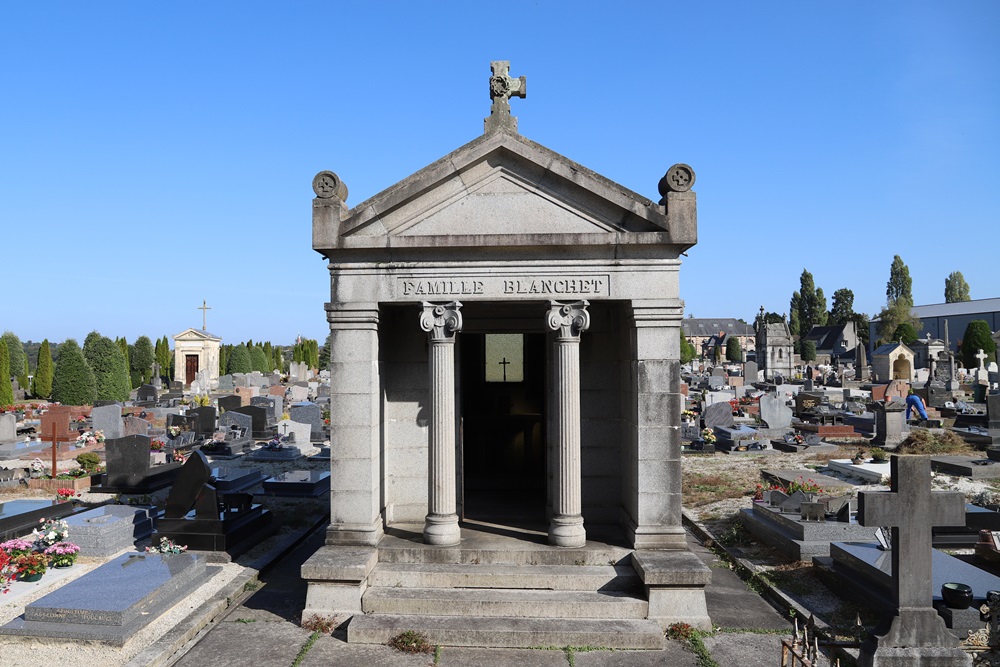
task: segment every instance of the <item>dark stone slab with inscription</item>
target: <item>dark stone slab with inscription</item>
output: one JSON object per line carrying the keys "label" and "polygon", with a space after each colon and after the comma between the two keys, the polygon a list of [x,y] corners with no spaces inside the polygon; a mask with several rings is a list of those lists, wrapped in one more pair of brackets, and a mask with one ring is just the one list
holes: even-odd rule
{"label": "dark stone slab with inscription", "polygon": [[179,472],[180,464],[172,463],[156,466],[150,465],[150,437],[141,435],[131,435],[116,439],[105,440],[105,451],[107,471],[102,477],[101,484],[92,488],[92,492],[107,493],[147,494],[171,485]]}
{"label": "dark stone slab with inscription", "polygon": [[270,495],[288,497],[318,497],[330,492],[330,471],[294,470],[271,477],[264,481],[263,485],[264,493]]}
{"label": "dark stone slab with inscription", "polygon": [[223,413],[234,410],[242,406],[242,400],[240,396],[237,395],[221,396],[217,401],[219,409]]}
{"label": "dark stone slab with inscription", "polygon": [[252,421],[251,424],[252,434],[254,438],[263,438],[267,437],[271,434],[268,428],[267,413],[267,408],[259,406],[250,405],[239,407],[233,411],[250,416]]}

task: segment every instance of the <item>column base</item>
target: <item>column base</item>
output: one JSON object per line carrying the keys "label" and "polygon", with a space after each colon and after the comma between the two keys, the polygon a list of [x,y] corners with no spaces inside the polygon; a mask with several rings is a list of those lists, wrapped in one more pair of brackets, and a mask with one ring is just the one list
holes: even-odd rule
{"label": "column base", "polygon": [[423,532],[424,543],[436,546],[455,546],[461,543],[461,532],[459,527],[457,513],[449,515],[427,515]]}
{"label": "column base", "polygon": [[384,535],[382,516],[378,516],[371,526],[362,526],[341,524],[337,525],[331,525],[327,528],[325,544],[331,546],[377,546]]}
{"label": "column base", "polygon": [[586,533],[582,516],[578,515],[574,516],[557,515],[552,517],[548,533],[548,540],[550,545],[561,547],[579,548],[586,545]]}

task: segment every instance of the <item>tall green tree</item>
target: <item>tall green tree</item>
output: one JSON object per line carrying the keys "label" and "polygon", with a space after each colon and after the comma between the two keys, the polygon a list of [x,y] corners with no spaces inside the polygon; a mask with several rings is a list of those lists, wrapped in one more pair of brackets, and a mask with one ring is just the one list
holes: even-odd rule
{"label": "tall green tree", "polygon": [[10,372],[10,358],[7,340],[0,336],[0,407],[5,407],[13,404],[14,398]]}
{"label": "tall green tree", "polygon": [[253,369],[262,373],[268,372],[267,370],[268,362],[263,349],[261,345],[257,344],[250,348],[251,362]]}
{"label": "tall green tree", "polygon": [[824,326],[827,318],[826,307],[826,300],[821,288],[816,288],[812,274],[804,269],[800,277],[800,289],[797,293],[799,297],[798,302],[798,336],[806,336],[813,326]]}
{"label": "tall green tree", "polygon": [[160,349],[159,353],[156,357],[156,362],[160,367],[160,373],[162,377],[170,378],[174,377],[171,371],[174,356],[171,351],[168,338],[164,335],[160,340]]}
{"label": "tall green tree", "polygon": [[7,344],[9,357],[9,374],[18,378],[19,386],[23,389],[27,389],[26,384],[27,379],[24,370],[27,357],[24,350],[24,346],[16,334],[8,330],[0,336]]}
{"label": "tall green tree", "polygon": [[828,324],[833,325],[838,325],[845,324],[851,320],[855,314],[853,309],[854,295],[852,290],[846,288],[842,288],[835,291],[832,298],[832,307],[828,316]]}
{"label": "tall green tree", "polygon": [[96,395],[96,383],[94,374],[83,355],[81,350],[74,339],[68,339],[59,346],[59,351],[55,366],[52,387],[52,399],[65,405],[92,405]]}
{"label": "tall green tree", "polygon": [[155,354],[152,342],[148,336],[139,336],[136,340],[130,356],[130,366],[132,371],[138,373],[141,385],[147,383],[151,380],[152,369],[152,365],[155,359]]}
{"label": "tall green tree", "polygon": [[997,344],[992,338],[989,324],[984,320],[974,320],[969,323],[962,338],[960,353],[965,368],[970,369],[978,368],[979,360],[976,355],[980,349],[987,355],[986,362],[996,361]]}
{"label": "tall green tree", "polygon": [[224,344],[220,346],[219,363],[219,374],[223,375],[227,374],[228,357],[232,346]]}
{"label": "tall green tree", "polygon": [[272,361],[274,368],[279,370],[279,372],[283,372],[285,368],[283,353],[281,347],[276,345],[272,349]]}
{"label": "tall green tree", "polygon": [[696,348],[685,336],[681,335],[680,338],[680,359],[681,363],[689,363],[699,355]]}
{"label": "tall green tree", "polygon": [[124,402],[128,400],[132,386],[127,368],[125,356],[121,349],[120,343],[116,343],[105,336],[100,336],[84,348],[84,357],[94,373],[96,388],[95,400],[106,400]]}
{"label": "tall green tree", "polygon": [[45,399],[49,398],[52,392],[53,374],[53,365],[49,341],[44,339],[39,349],[38,354],[35,373],[33,379],[32,393],[35,397]]}
{"label": "tall green tree", "polygon": [[965,281],[963,274],[959,271],[954,271],[945,280],[945,287],[944,294],[946,303],[951,303],[966,302],[971,300],[969,284]]}
{"label": "tall green tree", "polygon": [[808,362],[815,361],[816,357],[816,349],[815,342],[810,339],[808,340],[803,340],[801,344],[801,351],[800,356],[803,362]]}
{"label": "tall green tree", "polygon": [[908,268],[902,260],[899,255],[895,255],[890,270],[890,276],[886,287],[887,300],[886,305],[877,316],[879,321],[877,331],[879,338],[883,340],[892,340],[897,328],[906,321],[912,325],[917,332],[923,327],[921,321],[913,315],[912,281],[910,277]]}
{"label": "tall green tree", "polygon": [[250,352],[244,344],[234,346],[229,356],[227,372],[230,374],[237,373],[250,373],[253,369],[251,356]]}
{"label": "tall green tree", "polygon": [[740,342],[738,338],[733,336],[728,339],[726,346],[726,360],[737,364],[742,361],[742,350]]}
{"label": "tall green tree", "polygon": [[907,265],[903,261],[899,255],[895,255],[890,268],[890,277],[886,288],[887,302],[891,302],[904,301],[912,307],[913,303],[912,290],[912,282]]}
{"label": "tall green tree", "polygon": [[916,330],[911,322],[903,322],[897,326],[892,335],[892,342],[901,342],[908,346],[912,345],[918,338]]}

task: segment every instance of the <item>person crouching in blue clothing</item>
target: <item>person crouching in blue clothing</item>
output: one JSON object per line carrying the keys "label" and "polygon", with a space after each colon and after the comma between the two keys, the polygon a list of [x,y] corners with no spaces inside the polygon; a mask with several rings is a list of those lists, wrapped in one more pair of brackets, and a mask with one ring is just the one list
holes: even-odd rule
{"label": "person crouching in blue clothing", "polygon": [[906,401],[906,412],[905,416],[906,420],[909,420],[914,409],[922,420],[927,420],[928,416],[921,398],[910,388]]}

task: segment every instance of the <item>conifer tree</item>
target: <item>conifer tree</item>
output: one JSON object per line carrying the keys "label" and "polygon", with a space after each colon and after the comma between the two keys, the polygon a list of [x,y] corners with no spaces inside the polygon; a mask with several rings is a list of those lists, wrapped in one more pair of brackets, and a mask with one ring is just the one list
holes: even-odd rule
{"label": "conifer tree", "polygon": [[6,338],[0,337],[0,407],[5,407],[13,404],[14,400],[13,390],[10,373],[10,357]]}
{"label": "conifer tree", "polygon": [[155,359],[155,352],[151,341],[148,336],[139,336],[132,348],[132,353],[130,356],[130,367],[132,371],[138,374],[140,384],[148,383],[151,379],[152,369],[152,365]]}
{"label": "conifer tree", "polygon": [[815,342],[810,339],[801,341],[801,351],[800,355],[803,362],[808,362],[816,360],[816,351]]}
{"label": "conifer tree", "polygon": [[96,391],[95,400],[106,400],[124,402],[128,400],[131,389],[131,382],[127,369],[125,357],[121,349],[120,345],[103,336],[99,336],[84,348],[84,356],[94,374]]}
{"label": "conifer tree", "polygon": [[27,379],[24,369],[27,356],[24,351],[23,345],[17,335],[8,330],[2,334],[2,338],[7,344],[9,359],[9,374],[18,378],[19,386],[23,389],[27,389],[26,385]]}
{"label": "conifer tree", "polygon": [[35,397],[45,399],[49,398],[52,392],[53,372],[53,365],[49,343],[47,339],[44,339],[39,349],[33,381],[32,393]]}
{"label": "conifer tree", "polygon": [[726,350],[726,357],[729,362],[738,363],[742,361],[742,351],[740,342],[737,337],[733,336],[727,341]]}
{"label": "conifer tree", "polygon": [[264,373],[268,372],[267,370],[268,362],[263,349],[260,345],[254,345],[250,350],[251,360],[251,364],[254,370]]}
{"label": "conifer tree", "polygon": [[227,374],[227,365],[229,352],[232,346],[224,344],[220,346],[219,363],[219,374],[223,375]]}
{"label": "conifer tree", "polygon": [[951,273],[945,280],[945,289],[944,293],[946,303],[966,302],[971,300],[969,286],[961,272],[957,271]]}
{"label": "conifer tree", "polygon": [[66,405],[90,405],[94,403],[96,392],[96,384],[93,372],[87,363],[76,341],[68,338],[59,348],[59,353],[55,365],[52,386],[52,399]]}
{"label": "conifer tree", "polygon": [[967,369],[975,369],[979,367],[978,351],[982,349],[986,356],[985,364],[996,360],[996,343],[992,338],[989,324],[984,320],[974,320],[968,324],[962,339],[960,351],[963,363]]}
{"label": "conifer tree", "polygon": [[251,356],[249,351],[244,344],[234,346],[229,356],[227,371],[229,374],[238,373],[250,373],[253,369]]}

